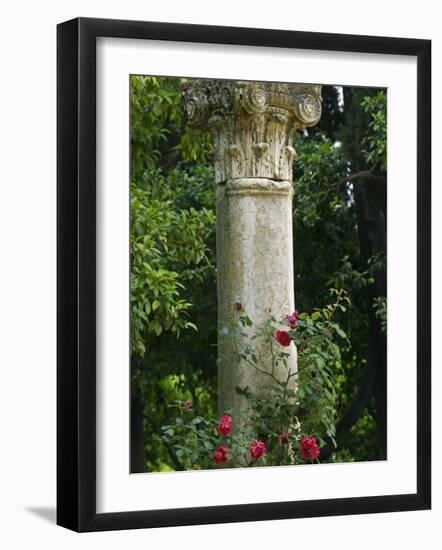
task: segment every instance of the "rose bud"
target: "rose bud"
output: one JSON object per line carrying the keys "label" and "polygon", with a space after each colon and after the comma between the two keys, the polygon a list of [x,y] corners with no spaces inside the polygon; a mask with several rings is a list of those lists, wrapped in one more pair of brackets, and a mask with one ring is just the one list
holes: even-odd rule
{"label": "rose bud", "polygon": [[234,308],[236,312],[241,312],[243,311],[243,307],[241,303],[242,302],[235,302],[234,307]]}
{"label": "rose bud", "polygon": [[289,439],[289,435],[287,433],[283,432],[284,433],[279,434],[278,438],[282,445],[283,444],[287,444]]}
{"label": "rose bud", "polygon": [[186,409],[193,409],[193,402],[190,400],[188,400],[183,403],[183,408]]}
{"label": "rose bud", "polygon": [[299,315],[298,311],[295,310],[292,314],[288,315],[286,315],[286,319],[289,324],[291,329],[295,329],[296,328],[296,324],[298,320]]}
{"label": "rose bud", "polygon": [[219,422],[217,430],[220,435],[224,435],[225,436],[229,435],[232,431],[233,427],[233,424],[232,417],[228,415],[223,415],[225,416],[222,416]]}

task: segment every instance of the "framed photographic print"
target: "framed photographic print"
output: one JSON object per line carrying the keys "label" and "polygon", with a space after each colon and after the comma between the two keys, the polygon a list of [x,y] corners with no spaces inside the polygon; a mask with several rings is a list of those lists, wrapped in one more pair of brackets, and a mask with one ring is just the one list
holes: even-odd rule
{"label": "framed photographic print", "polygon": [[58,421],[57,524],[78,531],[91,531],[428,509],[431,505],[430,382],[430,40],[79,18],[58,25]]}

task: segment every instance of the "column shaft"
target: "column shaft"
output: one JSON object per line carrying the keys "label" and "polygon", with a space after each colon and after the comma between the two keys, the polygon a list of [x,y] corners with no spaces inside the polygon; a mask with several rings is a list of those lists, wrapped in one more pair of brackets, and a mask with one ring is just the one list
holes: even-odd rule
{"label": "column shaft", "polygon": [[[246,314],[254,323],[248,334],[256,331],[269,311],[276,319],[294,310],[294,295],[292,205],[292,164],[296,156],[293,141],[296,132],[317,123],[321,114],[320,85],[210,80],[195,80],[186,84],[183,89],[183,112],[189,124],[210,130],[213,136],[215,177],[217,188],[217,242],[218,318],[221,331],[234,314],[235,303],[241,303]],[[233,333],[220,335],[218,352],[219,372],[219,412],[234,408],[245,410],[246,400],[234,388],[247,386],[254,393],[263,393],[271,380],[268,375],[259,372],[242,359],[238,364],[238,352]],[[274,372],[269,345],[264,338],[259,337],[249,341],[258,360],[260,370],[280,376],[287,376],[287,372]],[[289,365],[291,372],[296,368],[296,351],[291,343]]]}
{"label": "column shaft", "polygon": [[[252,333],[265,321],[266,314],[270,313],[278,318],[294,310],[293,251],[292,224],[292,183],[260,178],[241,178],[218,185],[217,194],[218,319],[220,327],[228,325],[231,318],[239,315],[235,311],[235,303],[241,303],[245,314],[253,320],[252,329],[242,329]],[[237,353],[232,337],[221,332],[218,352],[219,372],[219,409],[221,414],[228,409],[244,409],[246,405],[244,397],[235,391],[235,387],[240,386],[262,393],[271,381],[270,377],[257,371],[245,361],[237,363],[232,355]],[[271,368],[271,350],[269,344],[258,339],[252,343],[261,368],[267,371]],[[297,368],[293,344],[289,350],[291,354],[289,364],[291,372]],[[285,376],[282,367],[274,373],[278,377]]]}

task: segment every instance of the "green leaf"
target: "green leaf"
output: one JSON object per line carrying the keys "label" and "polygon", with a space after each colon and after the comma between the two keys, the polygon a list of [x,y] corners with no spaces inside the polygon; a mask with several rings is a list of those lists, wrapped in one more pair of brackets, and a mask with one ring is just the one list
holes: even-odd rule
{"label": "green leaf", "polygon": [[162,333],[162,327],[161,323],[157,320],[154,320],[150,325],[151,330],[158,336]]}
{"label": "green leaf", "polygon": [[338,335],[342,338],[346,339],[347,337],[344,331],[337,325],[335,325],[335,329]]}

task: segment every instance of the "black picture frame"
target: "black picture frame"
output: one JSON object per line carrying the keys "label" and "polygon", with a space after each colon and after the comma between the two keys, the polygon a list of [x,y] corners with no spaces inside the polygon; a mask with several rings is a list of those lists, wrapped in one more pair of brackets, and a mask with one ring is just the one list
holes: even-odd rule
{"label": "black picture frame", "polygon": [[[247,28],[81,18],[58,24],[57,33],[58,58],[57,63],[57,178],[58,182],[57,307],[57,524],[78,532],[280,519],[429,509],[431,505],[431,351],[430,253],[431,199],[431,40],[346,35]],[[417,493],[412,494],[234,505],[108,513],[96,513],[96,178],[96,37],[109,37],[237,45],[295,48],[343,52],[391,54],[417,57],[417,358]]]}

